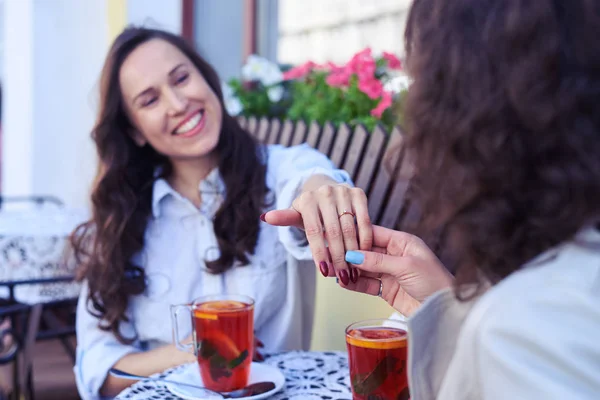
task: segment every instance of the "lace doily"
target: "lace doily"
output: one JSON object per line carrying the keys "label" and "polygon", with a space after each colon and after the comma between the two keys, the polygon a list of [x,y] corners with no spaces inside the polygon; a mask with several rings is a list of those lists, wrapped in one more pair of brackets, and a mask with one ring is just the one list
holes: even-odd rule
{"label": "lace doily", "polygon": [[[274,400],[303,399],[310,400],[352,400],[349,384],[349,375],[347,355],[342,352],[305,352],[296,351],[267,355],[264,362],[280,369],[286,377],[285,389],[270,398]],[[180,398],[170,393],[165,385],[158,381],[139,381],[123,391],[115,398],[122,400],[131,400],[164,399],[179,400]],[[179,366],[156,375],[165,378],[172,374]]]}

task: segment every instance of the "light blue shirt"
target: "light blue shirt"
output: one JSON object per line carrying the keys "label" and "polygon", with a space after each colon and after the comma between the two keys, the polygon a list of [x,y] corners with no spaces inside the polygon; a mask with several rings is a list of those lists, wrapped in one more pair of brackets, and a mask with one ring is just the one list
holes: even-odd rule
{"label": "light blue shirt", "polygon": [[[249,254],[250,266],[235,266],[221,275],[208,274],[204,260],[218,259],[219,252],[212,220],[223,199],[225,189],[217,169],[199,184],[203,202],[199,209],[173,189],[165,180],[159,179],[153,184],[152,215],[145,234],[145,248],[133,261],[145,269],[147,280],[146,292],[130,299],[128,313],[132,323],[122,324],[121,330],[128,338],[137,335],[138,339],[133,345],[122,345],[112,333],[98,329],[98,319],[89,313],[86,304],[88,285],[84,284],[78,305],[76,326],[78,343],[76,364],[74,369],[79,393],[83,399],[96,399],[109,369],[121,358],[127,354],[153,348],[172,342],[170,315],[170,305],[188,303],[198,297],[211,294],[230,293],[247,295],[255,300],[255,329],[257,336],[266,345],[266,351],[279,351],[309,348],[312,328],[315,290],[315,268],[306,240],[291,228],[275,227],[262,223],[254,256]],[[306,145],[288,148],[277,145],[267,146],[268,160],[266,182],[274,199],[273,208],[284,209],[289,208],[307,179],[316,174],[324,174],[341,183],[350,181],[347,173],[336,169],[324,155]]]}

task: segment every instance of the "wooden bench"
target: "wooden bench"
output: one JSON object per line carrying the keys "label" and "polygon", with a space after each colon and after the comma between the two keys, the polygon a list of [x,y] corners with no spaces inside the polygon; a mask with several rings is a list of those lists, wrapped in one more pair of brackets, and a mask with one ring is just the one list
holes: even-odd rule
{"label": "wooden bench", "polygon": [[369,214],[375,224],[387,227],[411,231],[420,217],[418,209],[407,200],[407,194],[409,190],[409,180],[396,178],[412,176],[412,165],[404,150],[404,136],[397,126],[390,134],[379,126],[370,134],[362,125],[353,129],[343,123],[337,130],[332,124],[319,125],[315,122],[308,125],[302,121],[298,122],[251,118],[239,117],[240,124],[261,142],[269,144],[280,144],[286,146],[298,145],[305,142],[329,157],[336,166],[347,171],[356,185],[364,190],[369,200]]}

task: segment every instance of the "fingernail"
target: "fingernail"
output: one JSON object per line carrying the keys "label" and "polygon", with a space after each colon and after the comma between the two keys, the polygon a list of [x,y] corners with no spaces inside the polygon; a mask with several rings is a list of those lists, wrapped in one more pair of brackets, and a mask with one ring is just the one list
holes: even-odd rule
{"label": "fingernail", "polygon": [[260,217],[261,221],[266,222],[266,217],[265,219],[266,213],[264,213],[260,215]]}
{"label": "fingernail", "polygon": [[358,277],[358,271],[356,269],[352,268],[351,269],[351,280],[353,283],[357,283]]}
{"label": "fingernail", "polygon": [[336,284],[339,284],[339,279],[340,278],[336,277]]}
{"label": "fingernail", "polygon": [[341,270],[339,273],[339,277],[343,284],[345,286],[349,284],[349,276],[347,271],[345,270]]}
{"label": "fingernail", "polygon": [[355,251],[347,251],[345,255],[345,261],[352,264],[359,265],[363,263],[364,261],[364,256],[362,253]]}
{"label": "fingernail", "polygon": [[319,265],[320,269],[321,272],[324,277],[327,277],[328,275],[328,267],[326,262],[325,261],[321,261]]}

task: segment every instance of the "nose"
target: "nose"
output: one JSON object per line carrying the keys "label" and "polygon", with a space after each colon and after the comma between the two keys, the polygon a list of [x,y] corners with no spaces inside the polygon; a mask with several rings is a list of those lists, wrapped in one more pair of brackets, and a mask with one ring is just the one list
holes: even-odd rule
{"label": "nose", "polygon": [[183,113],[187,110],[189,102],[187,98],[181,93],[175,89],[170,89],[167,91],[168,111],[169,115],[173,116],[178,115]]}

